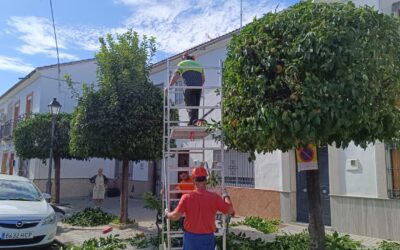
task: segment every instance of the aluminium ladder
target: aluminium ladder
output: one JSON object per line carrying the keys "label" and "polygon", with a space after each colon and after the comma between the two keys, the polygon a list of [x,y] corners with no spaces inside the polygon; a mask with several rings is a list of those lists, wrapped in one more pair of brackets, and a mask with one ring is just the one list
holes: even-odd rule
{"label": "aluminium ladder", "polygon": [[[191,155],[201,155],[203,164],[205,161],[205,152],[219,152],[219,161],[216,163],[213,155],[213,163],[211,168],[206,167],[210,176],[218,176],[221,192],[225,185],[224,174],[224,145],[223,141],[217,142],[217,146],[205,146],[206,142],[206,137],[210,137],[211,133],[207,127],[197,126],[187,126],[187,121],[175,121],[171,120],[171,110],[175,109],[179,111],[189,108],[195,108],[199,110],[199,118],[206,116],[213,111],[220,112],[220,119],[222,124],[222,62],[221,60],[218,67],[203,67],[204,71],[213,70],[217,73],[218,82],[216,86],[201,86],[197,87],[189,86],[169,86],[171,71],[169,59],[167,61],[167,92],[164,91],[164,110],[163,143],[163,186],[164,192],[162,212],[164,216],[164,211],[167,206],[172,212],[172,205],[177,203],[180,199],[171,198],[171,195],[183,194],[191,191],[175,190],[174,187],[179,183],[172,183],[171,179],[172,175],[177,176],[179,171],[187,171],[190,173],[195,166],[190,167],[178,167],[179,162],[173,163],[172,158],[177,157],[179,152],[189,154],[189,159],[188,166],[190,165],[190,161]],[[199,107],[195,107],[180,105],[173,105],[171,98],[172,94],[187,89],[202,89],[201,103]],[[160,249],[168,250],[177,249],[182,249],[182,246],[178,246],[174,245],[174,239],[183,239],[183,230],[173,231],[171,225],[169,218],[165,222],[162,218],[162,242]],[[226,250],[226,243],[227,221],[226,216],[222,214],[218,214],[216,220],[217,231],[215,235],[222,238],[223,246],[221,250]],[[219,90],[220,101],[213,105],[206,106],[206,91],[211,91],[213,90]],[[181,140],[185,142],[191,141],[196,142],[200,140],[201,146],[196,145],[186,146],[184,142],[180,147],[171,145],[171,140]]]}

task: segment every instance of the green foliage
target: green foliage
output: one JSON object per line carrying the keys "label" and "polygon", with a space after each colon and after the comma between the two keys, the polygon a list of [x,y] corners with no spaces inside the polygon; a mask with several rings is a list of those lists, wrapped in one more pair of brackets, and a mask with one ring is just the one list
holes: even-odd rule
{"label": "green foliage", "polygon": [[[271,249],[273,248],[268,248],[269,244],[265,241],[259,238],[254,240],[249,237],[247,237],[245,233],[241,233],[237,234],[231,232],[231,233],[227,234],[227,249],[232,250],[254,250],[267,249]],[[218,249],[222,250],[222,237],[217,237],[216,240],[217,245]]]}
{"label": "green foliage", "polygon": [[280,220],[276,219],[272,220],[268,220],[258,217],[251,216],[249,217],[245,217],[244,221],[243,221],[236,223],[232,223],[232,226],[241,225],[246,225],[266,234],[273,233],[278,231],[278,226],[281,222]]}
{"label": "green foliage", "polygon": [[92,238],[88,240],[84,241],[83,245],[77,246],[69,246],[65,248],[60,249],[69,250],[109,250],[126,249],[128,243],[129,244],[137,248],[137,249],[141,249],[150,247],[154,250],[158,249],[159,245],[159,240],[160,240],[158,236],[151,236],[153,235],[146,236],[142,233],[126,239],[120,239],[118,234],[113,235],[109,235],[109,236],[105,238],[101,237],[97,239],[96,238]]}
{"label": "green foliage", "polygon": [[140,38],[137,33],[131,30],[121,35],[117,35],[115,40],[111,35],[100,39],[101,47],[100,51],[96,56],[98,68],[97,75],[99,86],[87,85],[83,88],[83,93],[73,114],[71,132],[71,151],[76,155],[87,157],[98,157],[112,159],[137,161],[142,160],[152,160],[161,158],[162,144],[163,99],[161,90],[149,81],[149,61],[155,51],[155,43],[153,38],[149,39],[146,37]]}
{"label": "green foliage", "polygon": [[384,241],[380,242],[380,243],[378,247],[379,250],[400,250],[400,243]]}
{"label": "green foliage", "polygon": [[221,178],[217,173],[216,171],[212,171],[212,170],[208,168],[208,165],[206,165],[207,173],[208,171],[207,185],[211,187],[212,188],[219,186],[221,182]]}
{"label": "green foliage", "polygon": [[131,245],[139,249],[147,248],[151,246],[154,250],[158,249],[160,242],[160,236],[155,236],[153,235],[147,236],[142,233],[141,234],[137,234],[133,237],[127,239],[125,240],[131,244]]}
{"label": "green foliage", "polygon": [[[309,250],[310,239],[309,234],[305,231],[297,234],[289,234],[281,236],[277,236],[273,242],[267,242],[259,238],[257,239],[252,239],[248,237],[243,233],[236,234],[232,233],[227,234],[227,249],[234,250],[257,250],[261,249],[272,250]],[[350,239],[349,235],[345,235],[341,236],[336,232],[331,235],[327,235],[325,249],[328,250],[348,250],[361,249],[361,245],[360,242]],[[220,250],[222,248],[222,241],[221,237],[217,237],[217,244]]]}
{"label": "green foliage", "polygon": [[131,245],[136,247],[140,249],[140,248],[144,248],[148,247],[149,244],[145,235],[143,234],[136,234],[135,236],[128,239],[127,240]]}
{"label": "green foliage", "polygon": [[270,249],[301,250],[308,250],[309,248],[310,242],[310,238],[308,232],[304,231],[304,232],[296,234],[288,234],[280,236],[277,236],[274,242],[270,243]]}
{"label": "green foliage", "polygon": [[[49,156],[51,137],[51,114],[47,113],[43,113],[37,114],[18,123],[18,125],[14,131],[13,140],[18,157],[25,159],[31,159],[35,158],[42,159],[47,159]],[[71,155],[69,153],[69,139],[70,123],[71,115],[64,113],[60,113],[56,118],[53,146],[53,150],[54,158],[58,157],[64,159],[71,159]]]}
{"label": "green foliage", "polygon": [[314,3],[307,1],[297,4],[281,12],[269,13],[246,26],[230,42],[224,73],[224,139],[228,146],[242,151],[257,152],[268,152],[278,149],[284,151],[311,143],[319,145],[329,145],[335,142],[337,146],[346,147],[351,141],[363,147],[378,140],[385,140],[397,137],[400,130],[400,112],[394,105],[400,97],[400,51],[399,19],[379,13],[369,7],[356,8],[353,3],[341,4]]}
{"label": "green foliage", "polygon": [[68,250],[109,250],[126,249],[126,245],[121,238],[120,240],[118,234],[115,235],[110,235],[105,238],[101,237],[99,239],[93,238],[90,239],[85,241],[84,242],[81,246],[70,246],[65,249]]}
{"label": "green foliage", "polygon": [[161,199],[160,199],[150,192],[146,192],[143,194],[144,204],[144,208],[152,210],[156,210],[159,214],[162,214],[162,204]]}
{"label": "green foliage", "polygon": [[330,250],[350,250],[357,249],[361,248],[361,244],[359,241],[355,241],[351,239],[349,235],[345,235],[341,236],[335,231],[332,235],[327,235],[326,238],[326,248]]}
{"label": "green foliage", "polygon": [[106,225],[113,221],[113,220],[118,219],[117,216],[114,215],[103,211],[99,208],[85,208],[84,210],[73,214],[73,215],[68,218],[63,219],[62,222],[68,224],[76,226],[93,226]]}

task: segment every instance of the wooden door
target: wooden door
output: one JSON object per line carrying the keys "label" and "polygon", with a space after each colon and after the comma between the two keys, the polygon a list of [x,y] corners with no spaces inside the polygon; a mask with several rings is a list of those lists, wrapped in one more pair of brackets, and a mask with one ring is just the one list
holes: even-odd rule
{"label": "wooden door", "polygon": [[14,153],[11,153],[9,159],[9,170],[8,168],[9,172],[9,175],[13,175],[14,169]]}
{"label": "wooden door", "polygon": [[2,158],[1,170],[1,174],[6,174],[7,170],[7,163],[8,153],[6,152],[4,152]]}

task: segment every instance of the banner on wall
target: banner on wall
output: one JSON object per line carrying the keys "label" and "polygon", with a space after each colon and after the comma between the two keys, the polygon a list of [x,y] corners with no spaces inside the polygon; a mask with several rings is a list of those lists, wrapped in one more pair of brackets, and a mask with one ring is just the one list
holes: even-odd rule
{"label": "banner on wall", "polygon": [[308,144],[307,146],[299,148],[296,149],[296,156],[298,171],[317,170],[318,168],[317,149],[316,145],[312,144]]}

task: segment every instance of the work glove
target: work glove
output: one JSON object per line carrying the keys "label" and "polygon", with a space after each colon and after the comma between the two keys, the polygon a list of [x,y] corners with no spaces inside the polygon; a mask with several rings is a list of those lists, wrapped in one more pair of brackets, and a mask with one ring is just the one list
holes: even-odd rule
{"label": "work glove", "polygon": [[167,214],[168,216],[169,211],[168,207],[167,209],[166,207],[164,213],[164,218],[167,219],[168,219]]}
{"label": "work glove", "polygon": [[223,198],[228,197],[230,197],[228,191],[224,188],[223,187],[221,194],[221,195]]}

